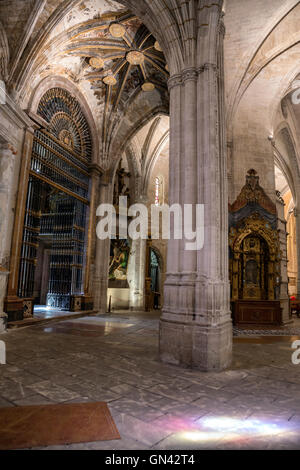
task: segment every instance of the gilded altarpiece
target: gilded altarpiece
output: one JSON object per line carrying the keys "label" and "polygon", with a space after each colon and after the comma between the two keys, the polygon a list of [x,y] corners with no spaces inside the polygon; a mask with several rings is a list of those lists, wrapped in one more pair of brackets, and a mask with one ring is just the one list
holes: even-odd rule
{"label": "gilded altarpiece", "polygon": [[280,289],[280,247],[277,226],[277,218],[276,207],[259,184],[259,178],[255,170],[250,170],[246,177],[246,183],[234,204],[229,206],[229,237],[231,298],[234,324],[281,324],[281,312],[279,295]]}

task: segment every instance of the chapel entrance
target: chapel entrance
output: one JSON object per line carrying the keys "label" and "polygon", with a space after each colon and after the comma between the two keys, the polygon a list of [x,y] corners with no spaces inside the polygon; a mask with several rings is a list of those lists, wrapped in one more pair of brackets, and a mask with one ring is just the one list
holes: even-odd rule
{"label": "chapel entrance", "polygon": [[[91,186],[90,169],[92,152],[90,131],[86,120],[76,99],[68,91],[58,88],[49,89],[41,100],[37,112],[46,125],[34,131],[30,167],[28,174],[27,193],[24,215],[23,238],[18,261],[18,277],[17,300],[11,303],[7,302],[9,321],[19,320],[32,317],[35,305],[63,311],[92,310],[91,299],[85,285],[85,278],[88,268],[87,255],[91,241],[89,235],[90,196]],[[22,300],[22,308],[18,299]]]}

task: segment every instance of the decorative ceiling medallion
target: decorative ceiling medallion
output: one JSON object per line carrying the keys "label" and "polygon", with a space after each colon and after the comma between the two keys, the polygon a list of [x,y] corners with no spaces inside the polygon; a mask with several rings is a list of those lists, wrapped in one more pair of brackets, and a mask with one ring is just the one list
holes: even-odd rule
{"label": "decorative ceiling medallion", "polygon": [[96,69],[103,68],[104,66],[104,60],[98,57],[91,57],[89,61],[90,66]]}
{"label": "decorative ceiling medallion", "polygon": [[121,25],[117,23],[114,23],[110,25],[109,30],[110,34],[114,37],[119,38],[124,36],[126,31],[124,26]]}
{"label": "decorative ceiling medallion", "polygon": [[158,51],[162,52],[162,49],[158,41],[156,41],[154,45],[154,48]]}
{"label": "decorative ceiling medallion", "polygon": [[109,75],[103,78],[103,82],[107,85],[112,86],[116,85],[117,81],[115,77],[113,75]]}
{"label": "decorative ceiling medallion", "polygon": [[109,12],[110,13],[105,13],[101,15],[101,20],[106,21],[116,21],[117,17],[116,14]]}
{"label": "decorative ceiling medallion", "polygon": [[143,91],[146,92],[150,92],[154,90],[155,89],[155,85],[153,83],[149,82],[145,82],[142,86]]}
{"label": "decorative ceiling medallion", "polygon": [[136,51],[132,51],[128,53],[126,57],[127,61],[132,65],[140,65],[144,63],[145,59],[144,55],[142,52]]}

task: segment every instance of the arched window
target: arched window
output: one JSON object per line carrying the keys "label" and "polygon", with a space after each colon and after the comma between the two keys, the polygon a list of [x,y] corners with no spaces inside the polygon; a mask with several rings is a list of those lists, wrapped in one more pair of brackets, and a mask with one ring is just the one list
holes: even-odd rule
{"label": "arched window", "polygon": [[161,177],[157,176],[155,179],[155,205],[158,206],[162,204],[163,204],[163,181]]}

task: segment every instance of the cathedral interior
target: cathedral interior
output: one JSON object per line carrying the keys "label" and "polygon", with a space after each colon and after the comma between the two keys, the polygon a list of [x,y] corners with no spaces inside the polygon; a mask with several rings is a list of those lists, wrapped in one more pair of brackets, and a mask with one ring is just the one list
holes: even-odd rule
{"label": "cathedral interior", "polygon": [[[293,0],[57,0],[0,0],[0,424],[0,449],[159,450],[180,449],[300,449],[300,357],[296,350],[300,345],[300,89],[300,1]],[[151,234],[151,208],[203,206],[203,247],[190,251],[185,249],[189,236],[164,238],[161,226],[157,238]],[[102,238],[98,236],[99,206],[111,206],[121,218],[126,197],[126,224],[133,220],[127,208],[140,204],[148,209],[148,232],[145,238],[123,237]],[[87,431],[80,413],[103,402],[118,438]],[[51,405],[71,437],[57,438],[51,424]],[[28,423],[31,406],[37,413],[36,426],[19,425],[20,415]],[[61,417],[70,406],[77,426]]]}

